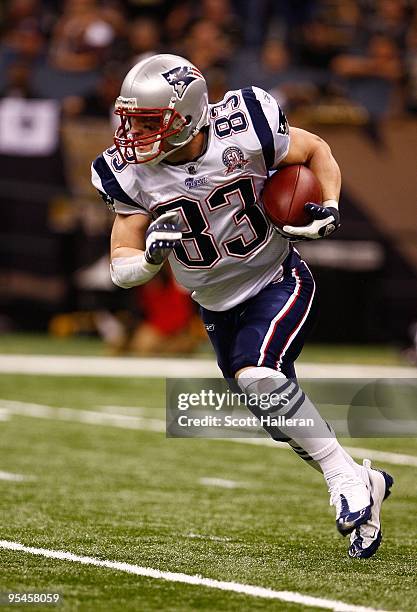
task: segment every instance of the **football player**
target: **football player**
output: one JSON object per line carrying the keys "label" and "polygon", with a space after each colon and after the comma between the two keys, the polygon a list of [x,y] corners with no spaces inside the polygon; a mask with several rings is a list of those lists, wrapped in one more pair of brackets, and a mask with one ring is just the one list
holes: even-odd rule
{"label": "football player", "polygon": [[[116,215],[111,236],[111,278],[118,287],[128,288],[145,283],[154,277],[167,259],[178,282],[190,291],[198,304],[220,368],[225,378],[232,378],[245,393],[286,395],[285,405],[271,407],[269,412],[289,418],[314,419],[314,432],[292,427],[265,427],[274,439],[286,440],[300,457],[322,472],[329,488],[331,502],[336,508],[336,526],[343,535],[350,534],[349,556],[364,558],[373,555],[381,542],[380,508],[392,485],[390,475],[371,468],[369,461],[359,466],[339,444],[332,429],[321,417],[296,380],[294,362],[300,353],[314,310],[315,283],[308,267],[293,246],[293,241],[321,239],[336,230],[340,223],[338,204],[341,180],[339,168],[327,144],[320,138],[306,131],[289,126],[284,114],[272,97],[260,88],[252,87],[228,92],[220,103],[209,105],[206,82],[200,71],[185,58],[164,54],[150,57],[136,64],[125,77],[114,109],[121,121],[114,137],[114,144],[92,163],[92,182]],[[306,164],[315,174],[322,187],[323,204],[307,203],[312,222],[303,227],[286,226],[279,232],[265,216],[260,201],[261,190],[269,172],[284,164]]]}

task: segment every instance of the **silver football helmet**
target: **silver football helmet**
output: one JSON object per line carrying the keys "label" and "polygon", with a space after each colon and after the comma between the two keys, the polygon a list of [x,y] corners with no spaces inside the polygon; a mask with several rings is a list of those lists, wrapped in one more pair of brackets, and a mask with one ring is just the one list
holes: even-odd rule
{"label": "silver football helmet", "polygon": [[136,164],[142,163],[155,164],[189,142],[208,122],[208,95],[206,82],[202,74],[193,64],[183,57],[169,54],[160,54],[142,60],[131,69],[123,81],[120,94],[115,103],[115,114],[120,116],[121,123],[114,135],[114,142],[126,162]]}

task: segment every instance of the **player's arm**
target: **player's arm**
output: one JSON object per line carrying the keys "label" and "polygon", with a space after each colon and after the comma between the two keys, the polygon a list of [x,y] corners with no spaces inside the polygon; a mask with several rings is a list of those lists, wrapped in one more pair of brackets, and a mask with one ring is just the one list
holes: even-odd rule
{"label": "player's arm", "polygon": [[334,157],[328,144],[320,137],[305,130],[298,128],[290,127],[290,141],[288,153],[281,163],[286,165],[297,164],[302,164],[308,166],[316,176],[322,188],[323,201],[332,200],[338,202],[341,188],[341,175],[339,167]]}
{"label": "player's arm", "polygon": [[312,217],[312,222],[304,227],[284,226],[284,234],[296,240],[321,238],[330,235],[340,226],[340,216],[338,208],[338,204],[341,186],[341,175],[339,167],[331,152],[329,145],[322,139],[316,135],[298,128],[290,127],[290,142],[288,152],[280,164],[303,164],[309,167],[317,178],[322,188],[323,200],[322,206],[315,203],[306,203],[306,209]]}
{"label": "player's arm", "polygon": [[146,215],[138,214],[127,215],[117,214],[114,221],[111,236],[111,259],[122,257],[128,257],[142,255],[145,250],[145,235],[151,219]]}
{"label": "player's arm", "polygon": [[177,213],[170,212],[162,215],[155,221],[151,223],[149,217],[141,214],[125,215],[118,214],[114,222],[111,237],[111,258],[110,271],[112,280],[118,287],[129,288],[146,283],[159,271],[171,251],[181,238]]}

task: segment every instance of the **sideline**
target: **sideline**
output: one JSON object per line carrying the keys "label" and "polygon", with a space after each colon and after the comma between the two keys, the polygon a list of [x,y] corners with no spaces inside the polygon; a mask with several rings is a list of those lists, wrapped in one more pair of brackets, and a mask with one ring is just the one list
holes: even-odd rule
{"label": "sideline", "polygon": [[[57,375],[64,376],[126,377],[152,378],[161,377],[162,372],[164,378],[220,378],[220,372],[215,361],[208,359],[188,359],[180,358],[172,359],[154,358],[70,356],[52,355],[20,355],[0,354],[0,373]],[[302,378],[417,378],[417,369],[410,367],[345,364],[327,364],[299,363],[297,367],[297,375]]]}

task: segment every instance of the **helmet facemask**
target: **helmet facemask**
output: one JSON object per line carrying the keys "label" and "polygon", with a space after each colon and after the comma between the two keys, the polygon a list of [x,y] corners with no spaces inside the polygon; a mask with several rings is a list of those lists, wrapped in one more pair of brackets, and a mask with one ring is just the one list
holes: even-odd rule
{"label": "helmet facemask", "polygon": [[[172,99],[168,107],[142,108],[137,106],[137,98],[127,98],[119,97],[116,101],[115,112],[120,118],[120,125],[116,130],[114,136],[114,142],[126,162],[132,164],[151,163],[157,163],[176,149],[178,145],[169,144],[168,150],[164,150],[164,144],[170,138],[180,133],[187,124],[187,119],[180,114],[174,107],[176,98]],[[140,119],[139,130],[135,125],[134,118]]]}
{"label": "helmet facemask", "polygon": [[[188,60],[179,56],[168,54],[158,54],[142,60],[132,67],[122,83],[120,94],[116,101],[114,113],[120,117],[120,125],[114,135],[114,142],[125,161],[130,164],[156,164],[166,157],[171,155],[189,143],[208,122],[208,95],[206,82],[200,71]],[[147,120],[151,125],[145,125]]]}

